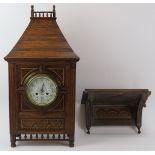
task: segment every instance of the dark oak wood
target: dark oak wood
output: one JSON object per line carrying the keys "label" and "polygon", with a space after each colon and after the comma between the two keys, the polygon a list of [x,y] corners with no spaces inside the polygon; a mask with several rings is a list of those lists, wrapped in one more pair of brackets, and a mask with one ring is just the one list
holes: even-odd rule
{"label": "dark oak wood", "polygon": [[140,134],[141,133],[140,129],[142,125],[142,111],[143,107],[147,107],[145,103],[147,99],[151,93],[148,89],[86,89],[83,93],[81,104],[85,104],[85,113],[86,125],[87,133],[90,134],[90,129],[92,125],[136,125],[138,129],[138,133]]}
{"label": "dark oak wood", "polygon": [[[34,7],[31,5],[31,20],[28,26],[19,40],[9,54],[5,58],[9,65],[9,103],[10,125],[10,132],[11,146],[14,147],[16,146],[16,141],[57,141],[69,141],[69,146],[74,147],[75,110],[75,88],[76,66],[76,62],[80,59],[73,51],[67,42],[56,22],[56,15],[55,6],[53,6],[53,11],[34,11]],[[45,74],[54,79],[58,86],[58,95],[54,103],[48,106],[44,107],[39,107],[32,104],[28,99],[26,93],[26,84],[28,80],[31,77],[38,74]]]}

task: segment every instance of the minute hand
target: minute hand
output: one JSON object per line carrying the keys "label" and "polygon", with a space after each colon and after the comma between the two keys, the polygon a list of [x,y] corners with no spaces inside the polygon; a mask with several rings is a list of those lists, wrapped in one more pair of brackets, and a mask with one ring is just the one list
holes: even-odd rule
{"label": "minute hand", "polygon": [[41,93],[45,92],[44,91],[44,83],[42,84]]}

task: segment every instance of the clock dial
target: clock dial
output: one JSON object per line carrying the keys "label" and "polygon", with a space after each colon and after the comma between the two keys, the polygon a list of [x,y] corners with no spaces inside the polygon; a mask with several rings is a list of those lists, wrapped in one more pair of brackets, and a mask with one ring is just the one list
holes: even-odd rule
{"label": "clock dial", "polygon": [[46,106],[52,103],[53,103],[57,96],[57,85],[49,76],[40,74],[38,75],[37,75],[33,77],[29,80],[27,84],[27,88],[26,91],[28,99],[32,102],[30,103],[32,103],[39,106]]}

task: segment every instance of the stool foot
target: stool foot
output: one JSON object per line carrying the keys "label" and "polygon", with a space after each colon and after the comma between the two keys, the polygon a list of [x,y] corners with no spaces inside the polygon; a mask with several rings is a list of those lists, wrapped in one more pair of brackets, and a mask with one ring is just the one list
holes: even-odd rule
{"label": "stool foot", "polygon": [[138,128],[138,134],[142,133],[141,132],[140,127],[136,127]]}
{"label": "stool foot", "polygon": [[90,134],[90,127],[86,127],[87,131],[87,132],[85,133]]}

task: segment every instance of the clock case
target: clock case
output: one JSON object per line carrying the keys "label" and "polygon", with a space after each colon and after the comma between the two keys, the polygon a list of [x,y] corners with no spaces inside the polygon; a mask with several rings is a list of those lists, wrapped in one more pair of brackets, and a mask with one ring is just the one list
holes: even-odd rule
{"label": "clock case", "polygon": [[[19,40],[11,51],[4,59],[8,62],[9,78],[9,108],[10,128],[10,132],[11,146],[14,147],[16,146],[16,141],[69,141],[69,146],[74,147],[75,116],[75,95],[76,63],[79,59],[67,42],[61,31],[58,26],[56,20],[56,15],[55,6],[53,6],[53,11],[34,11],[34,6],[31,6],[31,20],[28,26],[23,34]],[[29,101],[26,94],[26,89],[25,84],[29,78],[30,78],[38,74],[45,74],[54,79],[58,86],[58,95],[55,101],[51,104],[47,106],[43,107],[36,106]]]}

